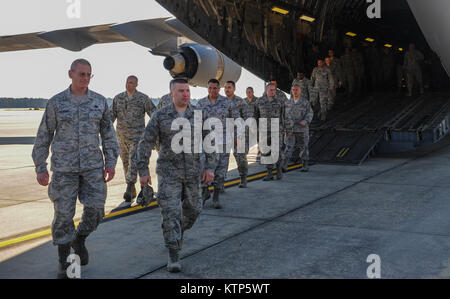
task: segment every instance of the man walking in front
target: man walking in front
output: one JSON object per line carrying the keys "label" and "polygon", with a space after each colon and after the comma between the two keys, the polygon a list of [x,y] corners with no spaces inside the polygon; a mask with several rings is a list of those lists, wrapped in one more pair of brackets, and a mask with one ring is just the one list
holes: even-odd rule
{"label": "man walking in front", "polygon": [[[53,244],[58,246],[59,265],[58,270],[58,278],[67,278],[66,271],[69,265],[67,261],[71,246],[80,258],[82,266],[87,264],[89,260],[85,241],[88,235],[95,230],[103,218],[107,191],[106,183],[114,177],[119,148],[110,115],[106,100],[103,96],[88,89],[91,76],[91,65],[86,59],[77,59],[72,64],[68,73],[73,83],[66,90],[52,97],[48,102],[37,135],[33,149],[32,156],[36,169],[38,183],[43,186],[49,186],[48,192],[50,199],[53,203],[55,212],[52,227]],[[82,219],[75,231],[74,220],[77,197],[84,207]],[[52,179],[49,185],[49,176],[46,163],[50,146],[52,151],[51,161]],[[99,147],[99,135],[102,141],[102,151]]]}
{"label": "man walking in front", "polygon": [[[200,179],[206,184],[214,180],[215,153],[205,153],[206,159],[203,172],[200,159],[201,151],[196,150],[194,122],[197,113],[200,113],[200,125],[205,121],[205,114],[201,111],[196,111],[190,103],[190,91],[188,82],[183,79],[173,79],[170,83],[170,93],[174,103],[167,105],[154,113],[139,142],[137,153],[135,157],[138,166],[141,186],[152,183],[148,167],[148,163],[152,150],[158,138],[161,149],[157,162],[156,171],[158,178],[158,203],[161,209],[163,237],[169,252],[167,271],[172,272],[181,272],[181,265],[179,259],[179,255],[183,242],[184,232],[193,226],[202,209],[202,200],[200,194]],[[172,130],[174,121],[190,125],[190,135],[183,134],[183,149],[180,153],[173,148],[173,138],[185,129]],[[189,148],[184,143],[188,141],[184,137],[190,138]],[[200,142],[202,142],[205,136],[203,132]]]}

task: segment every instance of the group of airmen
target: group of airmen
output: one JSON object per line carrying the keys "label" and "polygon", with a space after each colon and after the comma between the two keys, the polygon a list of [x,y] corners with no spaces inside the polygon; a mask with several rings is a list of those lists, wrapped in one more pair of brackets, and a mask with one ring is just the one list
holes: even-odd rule
{"label": "group of airmen", "polygon": [[413,88],[416,83],[422,95],[424,91],[421,66],[425,56],[419,51],[415,49],[415,45],[411,43],[408,50],[404,55],[403,60],[400,55],[395,56],[389,48],[385,47],[381,54],[376,47],[369,48],[365,60],[363,54],[356,48],[345,48],[344,54],[338,58],[332,49],[328,50],[328,56],[323,59],[318,55],[315,60],[318,65],[312,69],[310,79],[306,78],[305,71],[298,72],[296,80],[301,83],[304,96],[308,98],[315,111],[318,112],[320,120],[326,120],[328,112],[332,109],[335,102],[338,88],[342,88],[345,92],[345,97],[351,97],[357,94],[362,94],[364,90],[371,89],[375,91],[382,89],[386,90],[390,90],[394,88],[400,93],[402,88],[403,80],[405,77],[407,88],[407,96],[412,96]]}
{"label": "group of airmen", "polygon": [[[290,100],[276,88],[276,82],[268,82],[264,95],[257,99],[251,86],[246,89],[247,98],[243,99],[235,95],[235,82],[229,80],[225,85],[225,96],[219,95],[221,87],[217,79],[208,80],[208,95],[193,105],[190,101],[189,83],[184,79],[175,79],[170,82],[170,93],[162,98],[156,108],[148,96],[137,90],[138,78],[130,75],[126,81],[126,91],[116,95],[110,108],[104,97],[88,88],[91,76],[91,65],[86,59],[77,59],[72,63],[68,74],[72,82],[67,89],[51,98],[48,102],[39,127],[32,153],[38,184],[48,187],[49,198],[54,205],[54,219],[52,223],[52,234],[53,244],[58,246],[58,278],[67,278],[68,258],[72,248],[79,257],[81,267],[89,263],[89,255],[85,243],[86,239],[98,226],[103,219],[107,190],[106,183],[114,178],[116,165],[119,154],[123,163],[127,187],[123,198],[131,204],[136,195],[137,173],[142,190],[152,184],[149,169],[149,162],[152,150],[156,148],[158,155],[156,170],[158,177],[157,201],[161,209],[163,237],[169,254],[167,269],[171,272],[181,271],[179,252],[182,248],[184,232],[193,226],[206,201],[211,197],[210,190],[213,186],[213,207],[219,209],[223,208],[218,196],[224,188],[230,155],[226,142],[226,134],[214,142],[223,150],[211,153],[194,151],[175,153],[172,147],[172,139],[179,132],[172,129],[172,123],[181,117],[194,126],[194,115],[200,111],[203,123],[210,118],[218,118],[226,129],[226,119],[267,118],[267,145],[277,141],[280,151],[278,159],[272,164],[266,165],[268,172],[265,181],[274,180],[273,171],[276,167],[276,178],[281,179],[291,156],[296,146],[300,148],[300,157],[303,161],[303,172],[308,170],[308,128],[314,114],[308,100],[302,96],[301,83],[294,81]],[[249,134],[257,134],[247,129],[237,130],[231,145],[241,179],[239,187],[247,188]],[[76,228],[73,221],[77,198],[83,205],[82,219]],[[51,181],[46,163],[51,148]],[[271,119],[279,121],[279,130],[272,130]],[[203,142],[210,130],[203,128],[201,137]],[[145,114],[150,115],[150,120],[145,127]],[[236,150],[240,146],[244,147],[244,152]],[[265,157],[271,152],[260,152]],[[192,140],[197,137],[192,131]],[[113,124],[117,120],[116,130]]]}
{"label": "group of airmen", "polygon": [[[169,252],[167,270],[175,273],[181,270],[179,253],[182,248],[184,233],[193,226],[207,200],[211,197],[211,185],[213,207],[217,209],[223,208],[218,196],[223,192],[228,168],[230,152],[226,147],[232,147],[240,178],[240,188],[247,188],[249,133],[259,137],[260,125],[255,132],[248,128],[236,131],[231,145],[226,143],[226,119],[266,119],[267,127],[266,145],[278,144],[278,160],[266,165],[267,173],[263,181],[281,180],[289,162],[293,160],[301,161],[301,172],[309,171],[309,127],[314,115],[314,107],[318,107],[320,119],[326,119],[327,113],[333,106],[336,95],[336,87],[343,85],[350,95],[359,84],[360,72],[357,52],[347,49],[341,58],[336,58],[332,49],[325,60],[319,59],[308,80],[303,72],[299,72],[292,83],[290,98],[278,89],[275,80],[268,83],[262,96],[257,99],[251,86],[246,89],[246,98],[241,98],[235,94],[235,82],[227,81],[224,88],[225,96],[220,95],[220,81],[211,78],[207,84],[209,94],[194,105],[190,102],[190,91],[188,81],[181,78],[170,81],[170,93],[163,96],[156,107],[147,95],[137,90],[138,80],[137,76],[129,76],[126,81],[126,90],[114,97],[112,106],[108,107],[106,99],[88,88],[91,77],[91,65],[86,59],[77,59],[72,63],[68,74],[72,81],[69,88],[49,99],[37,133],[32,155],[39,185],[48,186],[48,195],[54,206],[54,219],[52,223],[53,244],[58,246],[58,278],[67,278],[68,258],[72,248],[79,257],[81,266],[88,264],[90,258],[84,241],[97,227],[103,219],[107,190],[106,183],[113,179],[119,153],[122,160],[127,187],[123,197],[130,205],[136,196],[137,173],[142,190],[152,185],[149,169],[149,161],[153,148],[158,152],[156,171],[158,178],[157,200],[161,209],[163,237]],[[176,119],[183,118],[193,126],[195,111],[200,111],[203,123],[208,119],[215,118],[220,120],[224,129],[223,139],[216,140],[219,151],[211,153],[194,151],[177,153],[172,149],[172,139],[179,132],[172,129],[172,124]],[[404,67],[407,71],[408,93],[411,94],[413,81],[417,81],[423,93],[420,64],[423,55],[411,45],[404,59]],[[83,205],[82,219],[76,229],[73,221],[77,197]],[[51,182],[46,163],[50,148],[52,152],[51,161]],[[272,152],[261,149],[261,158],[270,156]],[[203,142],[209,132],[203,126],[201,138]],[[278,122],[278,130],[273,130],[272,121]],[[145,113],[151,118],[145,127]],[[192,132],[192,140],[199,137]],[[237,150],[239,146],[244,147],[244,151]],[[99,134],[101,138],[101,150],[99,146]],[[116,130],[112,124],[117,121]]]}

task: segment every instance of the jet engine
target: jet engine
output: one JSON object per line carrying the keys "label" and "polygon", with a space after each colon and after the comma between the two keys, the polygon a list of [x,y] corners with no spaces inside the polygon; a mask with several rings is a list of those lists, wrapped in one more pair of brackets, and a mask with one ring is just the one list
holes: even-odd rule
{"label": "jet engine", "polygon": [[207,83],[209,79],[214,78],[218,80],[222,86],[229,80],[236,82],[239,80],[241,73],[241,67],[215,48],[195,43],[185,43],[180,46],[180,50],[178,54],[171,56],[167,56],[164,61],[164,68],[168,70],[173,78],[182,77],[187,78],[190,84],[194,86],[207,87]]}

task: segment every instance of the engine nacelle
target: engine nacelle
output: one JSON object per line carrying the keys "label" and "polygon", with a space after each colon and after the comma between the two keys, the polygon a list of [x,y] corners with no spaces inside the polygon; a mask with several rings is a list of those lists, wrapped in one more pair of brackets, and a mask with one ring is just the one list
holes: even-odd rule
{"label": "engine nacelle", "polygon": [[170,73],[172,77],[183,77],[187,78],[190,84],[194,86],[207,87],[207,83],[209,79],[214,78],[218,80],[222,86],[229,80],[236,82],[239,80],[241,73],[241,67],[215,48],[194,43],[186,43],[181,45],[179,54],[167,57],[164,61],[164,66]]}

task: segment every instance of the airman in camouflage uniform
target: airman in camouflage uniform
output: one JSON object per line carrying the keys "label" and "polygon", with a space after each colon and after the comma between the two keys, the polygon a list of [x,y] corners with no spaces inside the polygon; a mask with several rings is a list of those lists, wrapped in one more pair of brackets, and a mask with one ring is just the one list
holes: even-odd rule
{"label": "airman in camouflage uniform", "polygon": [[[312,81],[305,77],[303,72],[298,72],[297,74],[297,78],[294,79],[292,83],[292,87],[295,84],[299,84],[300,87],[301,85],[302,95],[302,96],[308,100],[309,102],[310,97],[310,93],[312,90]],[[292,89],[291,91],[291,99],[292,97]]]}
{"label": "airman in camouflage uniform", "polygon": [[162,96],[156,108],[158,110],[165,106],[170,104],[172,103],[172,99],[170,95],[171,94],[166,94]]}
{"label": "airman in camouflage uniform", "polygon": [[[260,99],[254,95],[254,91],[252,87],[248,87],[246,90],[246,93],[247,97],[243,100],[245,100],[249,108],[249,113],[250,117],[254,117],[256,108],[257,102]],[[259,136],[257,127],[257,123],[255,129],[249,128],[249,133],[247,136],[247,145],[246,145],[249,149],[253,146],[256,144],[250,144],[250,135],[255,136],[256,134],[256,139],[257,143],[259,140]],[[259,157],[260,153],[258,147],[257,160]]]}
{"label": "airman in camouflage uniform", "polygon": [[[198,150],[194,137],[194,119],[202,124],[206,118],[206,114],[190,105],[190,94],[189,85],[185,79],[173,79],[170,84],[171,94],[173,98],[173,104],[167,105],[155,112],[145,129],[139,143],[137,153],[133,158],[137,163],[139,171],[141,185],[151,184],[148,167],[151,151],[159,138],[161,149],[158,157],[156,171],[158,178],[158,203],[161,208],[162,220],[162,227],[165,244],[169,251],[169,256],[167,269],[171,272],[177,272],[181,270],[181,266],[179,262],[179,252],[182,247],[184,232],[192,227],[202,210],[202,200],[200,194],[200,182],[201,178],[205,183],[212,181],[214,176],[213,172],[216,162],[214,153],[205,153],[206,159],[202,178],[201,162],[200,158],[202,149]],[[191,140],[191,147],[179,153],[175,153],[172,147],[172,140],[181,130],[172,130],[172,124],[175,120],[180,118],[188,122],[191,126],[189,136]],[[206,134],[204,130],[202,141]]]}
{"label": "airman in camouflage uniform", "polygon": [[324,60],[318,60],[318,67],[315,68],[312,73],[311,78],[314,87],[318,92],[318,96],[312,99],[311,100],[311,105],[316,107],[318,99],[320,106],[320,120],[326,120],[327,112],[328,98],[328,94],[334,87],[334,83],[332,75],[329,69],[324,66]]}
{"label": "airman in camouflage uniform", "polygon": [[336,88],[341,86],[343,78],[341,61],[340,59],[334,56],[334,51],[330,49],[328,52],[328,57],[330,58],[331,62],[331,71],[334,72],[335,80],[334,84],[336,90]]}
{"label": "airman in camouflage uniform", "polygon": [[[334,105],[336,96],[336,84],[338,81],[337,73],[335,67],[332,63],[332,62],[331,58],[327,57],[325,59],[325,67],[329,69],[331,74],[332,74],[332,78],[334,83],[334,87],[328,90],[328,95],[327,110],[330,111]],[[302,90],[302,95],[303,93],[303,88]]]}
{"label": "airman in camouflage uniform", "polygon": [[254,95],[254,91],[252,87],[248,87],[246,90],[246,93],[247,97],[243,100],[245,100],[248,106],[249,113],[250,117],[253,117],[255,113],[255,109],[258,98],[255,96]]}
{"label": "airman in camouflage uniform", "polygon": [[[38,183],[47,187],[49,180],[46,161],[48,157],[50,145],[52,151],[51,162],[52,178],[48,191],[49,196],[54,205],[54,219],[52,225],[53,244],[58,246],[59,261],[58,278],[67,278],[66,270],[69,265],[66,260],[70,253],[71,245],[80,257],[81,265],[86,265],[88,261],[88,253],[84,243],[87,236],[96,229],[103,218],[107,191],[106,183],[114,177],[119,148],[110,115],[106,100],[103,96],[88,89],[88,85],[91,77],[91,67],[88,61],[83,59],[77,59],[72,64],[69,73],[72,83],[68,89],[52,97],[48,102],[38,130],[36,140],[32,152],[32,156],[36,169]],[[77,197],[84,206],[82,218],[76,231],[73,220],[75,213]],[[99,147],[99,135],[102,141],[102,151]]]}
{"label": "airman in camouflage uniform", "polygon": [[294,82],[292,89],[293,97],[286,103],[284,116],[286,132],[285,143],[286,145],[284,153],[284,162],[283,168],[287,167],[287,163],[291,159],[296,147],[300,148],[300,153],[299,155],[302,160],[302,171],[308,171],[309,149],[308,150],[309,142],[309,125],[312,121],[314,114],[310,104],[305,97],[302,97],[302,91],[301,86],[298,82]]}
{"label": "airman in camouflage uniform", "polygon": [[[275,81],[270,81],[270,84],[274,84],[274,85],[276,89],[275,97],[279,99],[283,102],[286,102],[288,99],[285,93],[279,89],[277,87],[277,82]],[[263,96],[267,96],[267,91],[264,91]]]}
{"label": "airman in camouflage uniform", "polygon": [[[227,97],[233,104],[233,110],[236,110],[238,113],[238,117],[242,118],[244,121],[251,117],[251,116],[247,102],[243,99],[239,97],[234,94],[235,90],[235,82],[231,81],[227,81],[225,85],[225,92]],[[245,143],[245,151],[242,153],[238,151],[237,141],[238,142],[236,137],[233,148],[233,154],[237,163],[239,173],[241,180],[239,187],[242,188],[246,188],[247,186],[248,163],[247,159],[248,149],[248,130],[246,130]]]}
{"label": "airman in camouflage uniform", "polygon": [[[267,164],[266,166],[268,173],[266,177],[262,180],[267,181],[274,179],[272,171],[275,166],[277,170],[277,179],[282,179],[283,176],[282,171],[283,156],[282,149],[282,133],[284,130],[284,116],[285,102],[276,97],[275,96],[276,87],[273,83],[269,83],[266,88],[266,95],[260,98],[257,103],[255,117],[259,122],[261,118],[267,119],[267,127],[265,128],[267,133],[267,146],[271,146],[272,141],[277,137],[279,142],[278,155],[278,161],[274,164]],[[272,119],[278,119],[279,123],[279,131],[272,131],[271,122]],[[271,151],[264,153],[263,151],[261,156],[271,156]],[[261,131],[261,122],[258,127]]]}
{"label": "airman in camouflage uniform", "polygon": [[409,51],[405,54],[403,67],[404,67],[406,74],[407,80],[408,96],[412,96],[412,91],[414,84],[415,79],[418,82],[421,95],[424,92],[423,87],[422,73],[420,64],[424,58],[423,54],[419,51],[415,49],[415,46],[412,42],[409,47]]}
{"label": "airman in camouflage uniform", "polygon": [[[214,180],[213,184],[214,188],[213,199],[213,207],[220,210],[222,207],[219,200],[219,194],[224,185],[228,168],[230,151],[232,144],[226,144],[226,118],[238,118],[239,116],[236,106],[233,105],[231,101],[219,94],[220,90],[220,84],[218,80],[214,79],[210,79],[208,82],[208,96],[199,100],[196,107],[204,112],[207,118],[216,118],[221,121],[223,128],[223,135],[219,142],[220,142],[217,146],[221,146],[222,152],[217,154],[217,165],[214,171]],[[209,199],[209,192],[206,185],[203,189],[204,195],[203,193],[204,200]]]}
{"label": "airman in camouflage uniform", "polygon": [[132,199],[136,197],[136,190],[135,185],[137,178],[137,167],[130,158],[135,154],[139,140],[144,130],[145,124],[145,114],[151,117],[152,113],[157,109],[147,95],[136,90],[138,84],[138,80],[136,76],[128,76],[126,83],[126,91],[115,96],[111,109],[111,119],[113,123],[117,118],[117,125],[116,130],[119,142],[120,150],[120,156],[123,163],[123,167],[126,179],[127,187],[126,191],[123,196],[126,202],[131,204]]}
{"label": "airman in camouflage uniform", "polygon": [[346,48],[345,50],[345,54],[340,58],[341,62],[342,72],[342,81],[346,89],[347,93],[348,96],[352,96],[354,94],[355,86],[355,79],[356,73],[355,62],[354,58],[351,54],[350,48]]}

